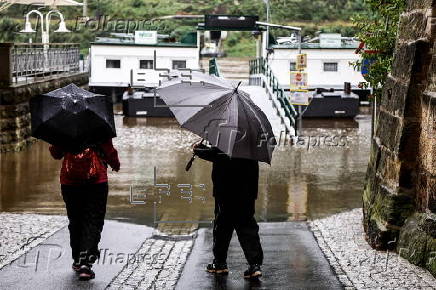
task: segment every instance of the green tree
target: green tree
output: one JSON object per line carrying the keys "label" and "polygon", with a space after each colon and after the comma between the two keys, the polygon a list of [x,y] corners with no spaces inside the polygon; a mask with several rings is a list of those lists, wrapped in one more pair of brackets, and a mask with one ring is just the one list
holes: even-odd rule
{"label": "green tree", "polygon": [[369,7],[368,12],[357,15],[353,20],[359,30],[357,37],[365,44],[365,48],[360,51],[363,60],[356,61],[355,66],[361,68],[364,60],[368,60],[370,64],[368,74],[364,77],[368,83],[374,90],[374,96],[380,96],[382,88],[391,69],[397,34],[400,14],[406,8],[406,0],[365,0],[365,4]]}

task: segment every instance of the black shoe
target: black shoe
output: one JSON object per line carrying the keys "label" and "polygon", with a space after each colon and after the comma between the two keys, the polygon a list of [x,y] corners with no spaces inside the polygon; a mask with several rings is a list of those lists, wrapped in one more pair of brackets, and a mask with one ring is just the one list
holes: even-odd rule
{"label": "black shoe", "polygon": [[226,263],[213,263],[207,265],[206,271],[210,273],[221,274],[228,274],[229,271]]}
{"label": "black shoe", "polygon": [[80,267],[81,267],[79,263],[73,262],[72,267],[73,271],[77,272],[78,273],[80,269]]}
{"label": "black shoe", "polygon": [[82,265],[80,268],[79,273],[79,280],[86,281],[90,280],[95,278],[95,274],[94,271],[92,271],[91,267],[90,267],[86,265]]}
{"label": "black shoe", "polygon": [[262,276],[261,268],[260,265],[256,264],[254,264],[249,266],[248,271],[247,269],[244,273],[244,278],[248,279],[257,278]]}

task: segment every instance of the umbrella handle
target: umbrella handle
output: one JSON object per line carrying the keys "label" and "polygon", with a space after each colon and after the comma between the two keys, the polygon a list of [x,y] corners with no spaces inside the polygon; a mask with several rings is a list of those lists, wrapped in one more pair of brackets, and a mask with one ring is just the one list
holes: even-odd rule
{"label": "umbrella handle", "polygon": [[[188,162],[185,168],[185,171],[189,171],[196,157],[196,155],[194,152],[191,158]],[[204,144],[203,143],[205,140],[203,137],[200,142],[200,144]]]}
{"label": "umbrella handle", "polygon": [[191,158],[187,164],[185,168],[185,171],[189,171],[196,157],[196,154],[194,153]]}

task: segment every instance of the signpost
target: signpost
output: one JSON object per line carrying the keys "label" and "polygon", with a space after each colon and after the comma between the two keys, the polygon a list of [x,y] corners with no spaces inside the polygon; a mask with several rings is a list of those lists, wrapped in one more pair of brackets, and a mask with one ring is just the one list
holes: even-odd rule
{"label": "signpost", "polygon": [[308,90],[291,90],[290,100],[291,104],[296,105],[306,105],[306,107],[309,103],[309,94],[310,94]]}
{"label": "signpost", "polygon": [[291,90],[294,89],[306,89],[308,88],[307,81],[307,73],[303,71],[299,71],[295,72],[290,72],[290,84]]}
{"label": "signpost", "polygon": [[307,54],[298,54],[297,57],[296,65],[296,69],[300,71],[305,70],[307,67]]}
{"label": "signpost", "polygon": [[293,105],[309,105],[308,77],[307,72],[303,71],[307,68],[307,54],[301,53],[297,55],[296,63],[296,67],[297,71],[290,71],[290,103]]}
{"label": "signpost", "polygon": [[135,31],[135,43],[138,44],[156,44],[157,42],[157,31]]}

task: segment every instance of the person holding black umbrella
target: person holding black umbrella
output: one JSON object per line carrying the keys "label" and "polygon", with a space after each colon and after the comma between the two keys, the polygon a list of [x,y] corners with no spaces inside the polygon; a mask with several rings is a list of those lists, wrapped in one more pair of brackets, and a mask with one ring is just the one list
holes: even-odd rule
{"label": "person holding black umbrella", "polygon": [[120,167],[117,150],[112,146],[112,138],[116,137],[112,103],[109,97],[92,93],[71,84],[64,87],[31,99],[32,136],[50,143],[49,150],[55,159],[63,159],[60,177],[62,195],[65,202],[69,221],[70,243],[72,250],[73,264],[72,269],[79,273],[79,279],[84,280],[94,279],[95,275],[91,268],[93,264],[99,256],[98,245],[103,227],[108,193],[107,165],[111,166],[114,171],[119,171]]}
{"label": "person holding black umbrella", "polygon": [[104,223],[108,193],[107,163],[111,166],[113,170],[119,172],[120,166],[117,150],[113,147],[111,138],[103,143],[86,149],[78,154],[69,153],[65,151],[60,147],[52,145],[49,148],[51,155],[56,159],[63,159],[60,177],[61,188],[63,199],[66,205],[68,220],[69,218],[70,244],[72,251],[73,263],[72,267],[74,271],[79,272],[79,280],[87,280],[95,278],[95,274],[91,269],[94,262],[98,259],[100,254],[98,248]]}

